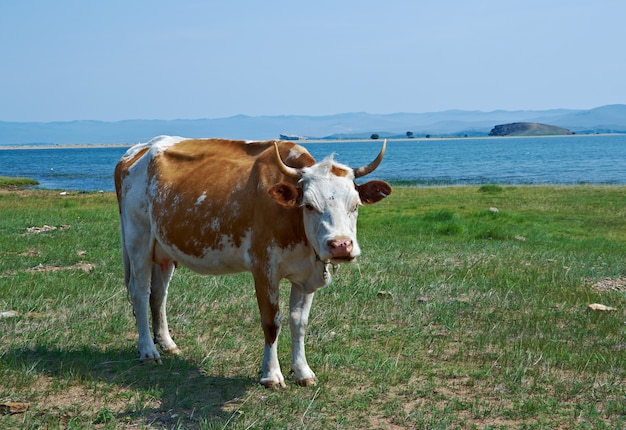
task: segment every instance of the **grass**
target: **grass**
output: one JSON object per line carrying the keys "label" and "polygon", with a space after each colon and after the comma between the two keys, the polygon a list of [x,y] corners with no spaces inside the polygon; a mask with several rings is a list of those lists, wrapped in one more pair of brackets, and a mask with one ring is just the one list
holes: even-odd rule
{"label": "grass", "polygon": [[[361,208],[358,233],[364,254],[358,266],[342,265],[331,286],[316,294],[307,338],[308,358],[320,381],[316,387],[302,388],[290,383],[284,390],[265,390],[257,384],[263,339],[250,275],[200,277],[185,269],[178,270],[172,282],[169,303],[170,327],[184,355],[165,358],[162,366],[138,364],[135,323],[123,284],[115,197],[112,193],[60,195],[44,191],[0,191],[0,311],[16,311],[18,316],[0,318],[0,402],[30,402],[27,412],[0,415],[0,428],[269,428],[426,428],[623,429],[626,425],[626,348],[625,331],[626,287],[626,186],[525,187],[487,186],[431,188],[397,187],[392,196],[377,205]],[[287,375],[290,350],[289,331],[282,331],[278,352]],[[601,303],[618,309],[613,312],[588,312],[589,303]],[[280,302],[287,309],[287,284]],[[53,228],[28,231],[33,226]]]}
{"label": "grass", "polygon": [[30,178],[16,177],[12,177],[0,176],[0,188],[14,188],[25,187],[29,186],[38,185],[38,181]]}

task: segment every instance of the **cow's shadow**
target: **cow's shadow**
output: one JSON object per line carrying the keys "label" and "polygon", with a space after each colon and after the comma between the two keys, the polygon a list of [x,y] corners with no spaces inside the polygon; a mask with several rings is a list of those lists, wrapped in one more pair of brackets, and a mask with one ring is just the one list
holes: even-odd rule
{"label": "cow's shadow", "polygon": [[[196,365],[181,356],[165,356],[162,364],[146,363],[142,364],[126,349],[115,349],[104,351],[87,347],[80,350],[65,350],[39,345],[32,348],[10,350],[0,356],[0,365],[20,371],[26,368],[33,372],[57,379],[70,386],[75,383],[84,387],[86,396],[93,396],[94,387],[99,386],[98,390],[115,405],[115,409],[108,406],[106,401],[102,403],[103,410],[111,410],[120,421],[143,421],[146,425],[169,427],[173,426],[194,427],[200,422],[210,422],[224,425],[231,420],[238,399],[242,399],[248,390],[257,384],[257,380],[250,377],[222,377],[209,375]],[[41,404],[38,409],[47,409]],[[226,407],[230,402],[232,407]]]}

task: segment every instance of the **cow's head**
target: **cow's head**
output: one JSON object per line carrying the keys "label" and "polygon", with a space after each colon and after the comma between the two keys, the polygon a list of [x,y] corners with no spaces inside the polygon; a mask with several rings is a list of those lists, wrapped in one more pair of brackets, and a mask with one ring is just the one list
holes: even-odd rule
{"label": "cow's head", "polygon": [[298,169],[285,165],[280,156],[277,143],[275,146],[276,162],[283,175],[298,180],[297,185],[287,182],[281,182],[270,188],[269,195],[282,206],[302,208],[305,233],[319,260],[325,263],[351,262],[361,254],[356,235],[356,225],[359,206],[363,204],[373,204],[388,196],[393,189],[386,182],[374,180],[360,185],[355,184],[354,179],[368,174],[375,170],[382,160],[386,146],[386,140],[377,158],[368,165],[353,169],[333,161],[332,155],[312,166]]}

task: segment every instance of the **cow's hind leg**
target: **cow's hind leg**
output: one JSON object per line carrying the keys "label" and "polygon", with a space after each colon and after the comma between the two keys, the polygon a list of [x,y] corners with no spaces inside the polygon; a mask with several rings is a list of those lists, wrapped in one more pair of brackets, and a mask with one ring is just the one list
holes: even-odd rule
{"label": "cow's hind leg", "polygon": [[303,386],[315,385],[317,381],[315,374],[308,365],[305,353],[305,334],[314,293],[303,293],[297,285],[292,284],[290,299],[290,325],[292,341],[292,350],[291,367],[296,383]]}
{"label": "cow's hind leg", "polygon": [[154,343],[158,344],[162,351],[169,354],[178,354],[181,352],[170,336],[167,319],[166,310],[166,305],[169,282],[174,271],[174,264],[171,262],[161,264],[153,264],[152,269],[150,304],[152,319],[154,338]]}
{"label": "cow's hind leg", "polygon": [[138,330],[138,347],[141,361],[153,361],[160,362],[160,355],[155,346],[150,332],[149,321],[149,307],[151,292],[151,285],[152,263],[149,258],[139,260],[135,254],[130,269],[131,269],[128,287]]}
{"label": "cow's hind leg", "polygon": [[125,271],[125,281],[130,299],[132,303],[138,331],[138,348],[141,361],[160,361],[160,355],[155,346],[150,332],[149,321],[149,308],[152,278],[152,247],[150,243],[149,227],[129,221],[133,217],[127,217],[122,212],[122,248]]}

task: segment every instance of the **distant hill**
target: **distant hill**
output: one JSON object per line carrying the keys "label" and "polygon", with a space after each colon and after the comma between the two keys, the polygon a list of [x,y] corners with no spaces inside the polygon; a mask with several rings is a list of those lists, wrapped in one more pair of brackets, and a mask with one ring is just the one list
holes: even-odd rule
{"label": "distant hill", "polygon": [[624,133],[626,130],[623,125],[626,121],[626,105],[622,104],[617,104],[613,105],[607,105],[588,110],[574,111],[554,118],[550,120],[537,119],[536,122],[543,122],[570,129],[574,132],[579,133]]}
{"label": "distant hill", "polygon": [[489,112],[453,110],[439,112],[419,113],[371,114],[361,112],[322,116],[301,116],[295,115],[254,117],[241,115],[225,118],[207,119],[151,120],[129,120],[114,122],[89,121],[49,122],[0,122],[0,145],[18,145],[43,143],[60,144],[136,143],[144,142],[157,135],[166,134],[190,137],[221,137],[252,140],[275,139],[281,134],[304,136],[311,138],[368,138],[375,133],[381,137],[406,137],[407,132],[412,132],[414,137],[431,136],[487,136],[495,125],[522,122],[549,124],[579,133],[626,133],[626,105],[608,105],[589,110],[572,110],[560,109],[536,111],[508,111],[500,110]]}
{"label": "distant hill", "polygon": [[518,123],[513,123],[497,125],[493,128],[489,134],[489,136],[536,136],[559,135],[570,135],[575,133],[567,129],[550,125],[531,122],[516,122]]}

